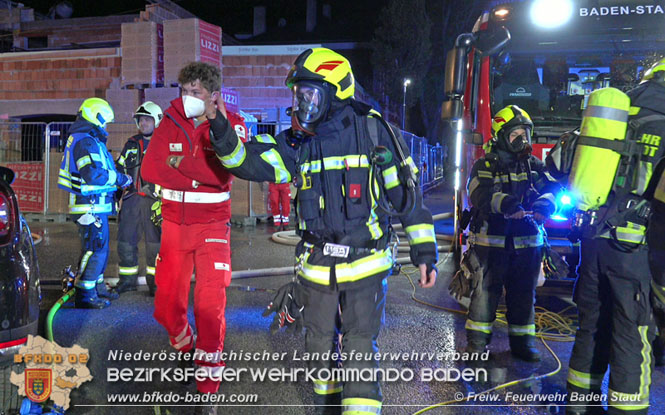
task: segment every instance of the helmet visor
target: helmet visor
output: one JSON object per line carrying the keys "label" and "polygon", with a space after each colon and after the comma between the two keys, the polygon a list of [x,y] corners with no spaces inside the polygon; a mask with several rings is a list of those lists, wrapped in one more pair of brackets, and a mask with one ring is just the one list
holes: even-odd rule
{"label": "helmet visor", "polygon": [[303,126],[306,125],[316,124],[322,120],[327,110],[328,99],[326,95],[327,91],[321,86],[307,82],[298,82],[293,87],[293,97],[292,108],[299,121]]}

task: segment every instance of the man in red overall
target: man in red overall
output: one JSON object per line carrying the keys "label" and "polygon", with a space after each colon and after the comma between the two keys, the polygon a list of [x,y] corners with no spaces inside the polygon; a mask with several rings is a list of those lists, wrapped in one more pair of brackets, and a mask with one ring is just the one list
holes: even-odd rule
{"label": "man in red overall", "polygon": [[273,216],[273,222],[274,226],[279,227],[281,226],[285,228],[289,225],[290,206],[291,198],[290,183],[269,183],[269,197],[271,212]]}
{"label": "man in red overall", "polygon": [[[226,288],[231,281],[230,228],[228,224],[231,213],[230,198],[231,176],[220,164],[210,143],[210,124],[206,116],[218,114],[215,101],[220,103],[221,73],[219,68],[206,63],[194,62],[184,66],[179,75],[182,96],[172,101],[145,155],[141,172],[146,181],[160,185],[162,189],[162,242],[156,265],[155,319],[167,329],[172,347],[184,353],[195,351],[197,389],[201,393],[217,393],[224,364],[219,355],[223,348],[225,329]],[[195,269],[196,275],[194,308],[197,336],[188,321],[187,314],[191,277]],[[223,107],[219,109],[222,115],[214,122],[223,122],[225,134],[236,136],[233,126],[226,119],[226,113]],[[216,414],[216,407],[195,406],[196,414]]]}

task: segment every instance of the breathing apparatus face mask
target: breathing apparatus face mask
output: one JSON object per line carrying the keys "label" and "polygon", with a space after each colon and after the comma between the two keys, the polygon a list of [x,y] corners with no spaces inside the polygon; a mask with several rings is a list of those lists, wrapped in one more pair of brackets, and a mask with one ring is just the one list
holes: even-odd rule
{"label": "breathing apparatus face mask", "polygon": [[293,98],[291,110],[291,119],[292,131],[296,138],[303,140],[314,135],[317,127],[326,118],[330,105],[330,98],[328,88],[321,84],[313,82],[302,81],[295,84],[292,89],[293,94]]}
{"label": "breathing apparatus face mask", "polygon": [[183,95],[182,98],[184,110],[187,118],[195,118],[199,117],[205,113],[205,102],[202,100],[192,96],[187,95]]}
{"label": "breathing apparatus face mask", "polygon": [[530,151],[531,147],[530,142],[531,132],[529,126],[519,125],[506,132],[503,133],[504,137],[503,138],[506,149],[507,150],[513,153],[523,153],[526,151]]}

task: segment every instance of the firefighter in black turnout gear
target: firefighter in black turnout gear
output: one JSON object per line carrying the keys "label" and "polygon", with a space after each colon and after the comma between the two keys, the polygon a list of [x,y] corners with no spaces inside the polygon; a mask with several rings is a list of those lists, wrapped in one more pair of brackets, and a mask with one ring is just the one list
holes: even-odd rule
{"label": "firefighter in black turnout gear", "polygon": [[[378,361],[366,356],[378,351],[377,339],[383,322],[388,277],[394,265],[389,216],[378,204],[387,205],[386,197],[401,214],[400,218],[409,240],[412,263],[420,269],[420,282],[423,287],[434,286],[436,275],[437,249],[431,213],[423,206],[421,191],[414,180],[416,169],[398,130],[371,116],[369,107],[354,100],[354,80],[348,60],[334,51],[315,47],[304,52],[297,58],[285,82],[293,91],[292,128],[274,137],[260,134],[244,145],[239,139],[232,142],[217,141],[225,135],[214,131],[226,122],[218,115],[220,122],[211,123],[214,135],[211,141],[223,165],[235,175],[248,180],[284,183],[294,180],[297,188],[298,233],[302,238],[296,249],[298,281],[290,294],[300,306],[292,309],[305,320],[307,352],[321,354],[336,350],[338,334],[342,335],[341,347],[343,351],[365,354],[344,360],[344,368],[377,368]],[[382,398],[379,382],[363,381],[345,383],[324,379],[313,382],[316,405],[343,405],[326,409],[331,413],[380,413]],[[334,368],[340,362],[325,360],[309,361],[311,369]],[[401,146],[402,155],[395,146],[396,141]],[[391,127],[394,138],[387,131]],[[370,192],[370,182],[375,188]]]}
{"label": "firefighter in black turnout gear", "polygon": [[528,114],[518,106],[510,105],[495,114],[492,124],[493,137],[485,156],[474,163],[469,180],[468,191],[473,208],[469,240],[471,254],[476,255],[482,269],[482,277],[475,282],[465,328],[467,332],[467,352],[483,352],[490,341],[497,308],[504,286],[506,291],[507,320],[509,325],[509,340],[512,354],[525,361],[540,361],[540,353],[534,346],[535,332],[534,316],[535,290],[543,256],[544,237],[541,227],[543,223],[555,210],[555,194],[562,188],[546,171],[543,163],[531,154],[531,136],[533,124]]}
{"label": "firefighter in black turnout gear", "polygon": [[99,98],[88,98],[82,103],[75,122],[70,128],[68,138],[59,172],[58,186],[70,193],[68,209],[72,219],[77,225],[81,242],[81,254],[75,284],[75,304],[77,308],[101,309],[110,306],[109,301],[118,297],[117,293],[108,290],[104,281],[104,271],[106,267],[109,253],[109,237],[108,216],[114,213],[114,195],[118,187],[125,188],[132,183],[132,177],[117,172],[111,156],[106,147],[107,136],[106,125],[114,120],[114,113],[108,102]]}
{"label": "firefighter in black turnout gear", "polygon": [[140,133],[128,139],[116,163],[119,172],[130,175],[133,179],[133,184],[124,191],[121,198],[121,206],[118,218],[118,236],[117,247],[119,258],[119,282],[116,288],[118,293],[136,290],[139,271],[138,244],[143,232],[145,240],[146,268],[146,279],[149,291],[149,295],[154,296],[155,290],[155,260],[160,248],[161,228],[150,219],[154,212],[153,205],[159,206],[160,199],[158,186],[143,180],[140,175],[140,167],[154,130],[158,127],[163,117],[163,113],[160,106],[148,100],[135,111],[134,118]]}
{"label": "firefighter in black turnout gear", "polygon": [[[595,100],[594,95],[616,94],[616,90],[607,88],[592,92],[585,112],[569,183],[572,190],[583,195],[591,194],[605,182],[610,189],[600,207],[580,208],[577,218],[581,234],[581,259],[574,293],[579,315],[579,324],[569,365],[567,414],[604,414],[601,403],[586,397],[599,396],[603,379],[609,367],[610,373],[607,400],[609,414],[647,414],[653,361],[651,345],[655,332],[650,290],[655,311],[665,308],[665,283],[662,272],[664,263],[662,233],[653,234],[663,230],[663,217],[656,213],[649,220],[650,200],[654,200],[654,208],[658,211],[658,173],[662,168],[663,151],[662,138],[665,134],[665,88],[663,81],[665,62],[661,61],[646,72],[641,84],[624,95],[625,105],[618,105],[619,100]],[[602,140],[604,130],[609,131],[612,141],[626,145],[611,149],[616,153],[624,153],[612,167],[606,162],[602,171],[608,173],[603,177],[595,177],[587,171],[576,177],[576,166],[600,164],[592,157],[585,161],[586,154],[592,155],[599,149],[606,152],[608,140]],[[653,279],[649,271],[646,228],[650,234]],[[627,126],[627,133],[619,138],[617,125]]]}

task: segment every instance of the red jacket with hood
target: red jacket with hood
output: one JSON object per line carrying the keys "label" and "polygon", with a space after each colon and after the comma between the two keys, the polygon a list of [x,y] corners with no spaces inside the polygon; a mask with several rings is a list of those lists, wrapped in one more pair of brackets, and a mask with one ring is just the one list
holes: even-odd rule
{"label": "red jacket with hood", "polygon": [[[163,191],[199,193],[199,195],[188,195],[194,198],[204,196],[203,193],[216,194],[230,192],[232,176],[220,163],[210,143],[210,126],[207,119],[195,128],[193,119],[186,118],[181,97],[171,101],[171,105],[165,112],[165,116],[154,133],[142,163],[141,174],[146,181],[160,185]],[[230,198],[224,202],[212,203],[188,203],[187,193],[178,194],[182,201],[163,199],[162,214],[164,219],[179,224],[189,224],[228,221],[231,215]],[[177,169],[166,164],[169,156],[184,156]],[[223,119],[227,127],[226,134],[235,134],[233,126]],[[238,119],[233,118],[232,122],[237,123]]]}

